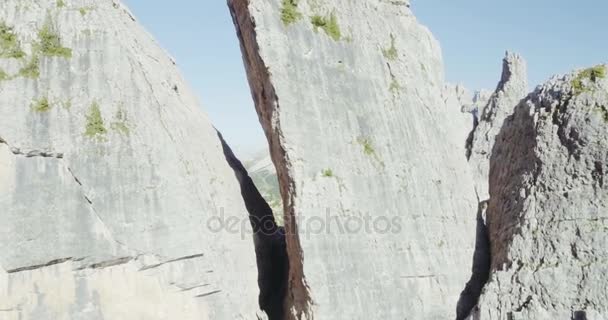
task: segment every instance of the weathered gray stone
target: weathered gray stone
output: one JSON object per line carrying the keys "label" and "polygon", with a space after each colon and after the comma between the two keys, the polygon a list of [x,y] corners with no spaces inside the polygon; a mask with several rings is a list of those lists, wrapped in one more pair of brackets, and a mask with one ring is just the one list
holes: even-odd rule
{"label": "weathered gray stone", "polygon": [[528,94],[527,81],[527,68],[525,63],[519,55],[512,53],[507,53],[503,61],[503,67],[501,79],[497,86],[496,91],[490,96],[488,104],[481,106],[477,105],[478,109],[478,115],[479,119],[472,134],[468,157],[475,177],[476,190],[480,201],[485,201],[489,199],[488,189],[489,161],[496,136],[500,131],[506,118],[513,113],[515,106]]}
{"label": "weathered gray stone", "polygon": [[112,0],[5,0],[0,3],[0,22],[12,29],[17,41],[2,49],[0,68],[8,75],[0,83],[0,242],[0,319],[255,319],[257,310],[256,263],[251,235],[225,231],[213,232],[208,227],[211,218],[231,218],[246,221],[247,213],[233,172],[224,159],[220,142],[215,131],[171,59],[137,23],[125,7]]}
{"label": "weathered gray stone", "polygon": [[487,219],[492,256],[492,276],[471,319],[480,320],[552,319],[599,320],[608,317],[608,186],[605,181],[608,164],[608,84],[606,66],[599,66],[560,77],[556,77],[538,88],[516,107],[513,115],[507,117],[496,138],[496,142],[491,153],[489,186],[490,196]]}
{"label": "weathered gray stone", "polygon": [[[253,97],[270,145],[273,161],[277,167],[286,214],[287,247],[290,258],[290,286],[286,301],[290,317],[306,319],[446,319],[454,317],[459,295],[470,275],[474,244],[477,201],[465,156],[466,129],[454,123],[452,115],[464,118],[457,103],[447,103],[445,86],[439,46],[428,31],[417,22],[405,1],[361,1],[339,0],[323,1],[233,0],[229,2],[240,39]],[[370,222],[368,230],[356,228],[356,222]]]}

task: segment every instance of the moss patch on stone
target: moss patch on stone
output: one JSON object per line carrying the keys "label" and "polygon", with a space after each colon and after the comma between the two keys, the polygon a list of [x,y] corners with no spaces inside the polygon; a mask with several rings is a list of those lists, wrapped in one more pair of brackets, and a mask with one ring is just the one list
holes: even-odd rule
{"label": "moss patch on stone", "polygon": [[24,57],[25,53],[22,51],[20,43],[12,27],[7,26],[4,22],[0,22],[0,58],[14,58],[19,59]]}
{"label": "moss patch on stone", "polygon": [[91,138],[103,139],[103,138],[107,132],[104,123],[101,113],[99,105],[97,102],[93,102],[89,108],[89,112],[86,116],[86,123],[85,136]]}
{"label": "moss patch on stone", "polygon": [[297,4],[297,0],[282,0],[281,15],[281,19],[284,25],[287,26],[296,22],[302,17],[302,14],[298,12]]}
{"label": "moss patch on stone", "polygon": [[382,52],[385,58],[392,61],[398,58],[398,52],[395,45],[395,39],[394,35],[391,34],[390,36],[391,40],[391,44],[390,47],[383,49]]}
{"label": "moss patch on stone", "polygon": [[62,0],[57,0],[56,2],[56,6],[59,8],[61,8],[65,7],[65,2]]}
{"label": "moss patch on stone", "polygon": [[578,74],[571,82],[572,87],[575,94],[578,94],[592,90],[585,83],[591,81],[589,82],[595,83],[599,80],[605,78],[607,73],[605,65],[601,65],[586,69],[578,73]]}
{"label": "moss patch on stone", "polygon": [[31,106],[32,110],[39,113],[42,113],[50,111],[51,107],[48,98],[45,97],[33,102]]}
{"label": "moss patch on stone", "polygon": [[35,46],[35,49],[45,56],[55,57],[72,58],[72,49],[61,46],[61,41],[59,35],[53,30],[51,21],[47,20],[38,33],[39,41]]}
{"label": "moss patch on stone", "polygon": [[20,76],[31,79],[36,79],[40,76],[39,63],[39,58],[37,55],[33,55],[30,60],[26,63],[26,65],[21,68],[18,73],[18,76]]}
{"label": "moss patch on stone", "polygon": [[316,31],[320,28],[324,30],[324,32],[334,40],[338,42],[341,38],[341,33],[337,18],[335,13],[331,13],[328,18],[327,16],[315,15],[311,17],[311,23],[314,27],[315,31]]}

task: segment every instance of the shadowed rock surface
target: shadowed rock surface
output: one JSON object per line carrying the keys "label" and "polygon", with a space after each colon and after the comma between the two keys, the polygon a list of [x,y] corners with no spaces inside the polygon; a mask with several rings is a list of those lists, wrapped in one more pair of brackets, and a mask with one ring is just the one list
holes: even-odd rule
{"label": "shadowed rock surface", "polygon": [[502,75],[495,91],[489,98],[489,102],[478,111],[479,121],[475,129],[472,133],[469,160],[475,179],[477,193],[481,201],[487,201],[489,197],[488,182],[489,184],[489,171],[490,159],[495,141],[495,138],[500,131],[506,118],[512,114],[515,107],[528,94],[527,81],[527,69],[526,64],[522,57],[516,54],[507,52],[506,56],[503,61]]}
{"label": "shadowed rock surface", "polygon": [[265,311],[269,320],[280,320],[284,318],[284,301],[287,287],[288,263],[285,241],[285,232],[284,228],[277,226],[272,209],[262,196],[245,168],[218,132],[227,162],[234,171],[240,186],[242,195],[249,213],[249,218],[253,232],[258,269],[259,303],[261,310]]}
{"label": "shadowed rock surface", "polygon": [[552,79],[537,89],[516,106],[514,113],[505,122],[496,138],[490,161],[490,197],[487,219],[492,256],[491,277],[471,318],[483,320],[552,319],[605,319],[608,314],[608,264],[608,186],[604,183],[608,160],[608,85],[606,66],[602,65]]}

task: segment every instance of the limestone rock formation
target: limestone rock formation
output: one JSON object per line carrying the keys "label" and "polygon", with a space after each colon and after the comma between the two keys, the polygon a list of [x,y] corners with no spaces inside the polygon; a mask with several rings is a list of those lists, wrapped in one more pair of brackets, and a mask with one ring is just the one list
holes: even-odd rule
{"label": "limestone rock formation", "polygon": [[501,129],[506,118],[512,114],[514,107],[528,94],[527,81],[527,69],[525,61],[518,55],[513,53],[507,53],[503,61],[503,67],[501,79],[495,91],[491,96],[488,103],[479,110],[479,119],[472,133],[470,145],[468,147],[468,157],[475,177],[476,189],[480,201],[485,201],[489,199],[488,183],[489,169],[489,161],[494,144],[495,138]]}
{"label": "limestone rock formation", "polygon": [[468,132],[454,124],[453,117],[462,115],[456,99],[447,99],[439,46],[428,30],[416,21],[406,1],[230,0],[229,4],[242,45],[243,55],[256,107],[270,144],[273,161],[277,168],[284,203],[290,273],[286,304],[290,318],[309,319],[448,319],[454,317],[459,295],[470,275],[475,235],[477,200],[466,160],[464,141]]}
{"label": "limestone rock formation", "polygon": [[608,311],[608,186],[605,181],[608,168],[608,84],[607,66],[598,66],[561,77],[556,77],[538,88],[515,107],[513,115],[506,118],[498,133],[491,155],[489,183],[490,200],[487,215],[487,223],[491,248],[492,275],[471,318],[475,320],[561,319],[590,320],[606,319]]}
{"label": "limestone rock formation", "polygon": [[215,229],[220,218],[246,220],[247,213],[233,172],[226,162],[216,133],[171,59],[138,24],[122,4],[109,0],[5,0],[0,3],[0,223],[0,319],[39,319],[43,320],[98,319],[256,319],[258,296],[256,263],[251,235]]}

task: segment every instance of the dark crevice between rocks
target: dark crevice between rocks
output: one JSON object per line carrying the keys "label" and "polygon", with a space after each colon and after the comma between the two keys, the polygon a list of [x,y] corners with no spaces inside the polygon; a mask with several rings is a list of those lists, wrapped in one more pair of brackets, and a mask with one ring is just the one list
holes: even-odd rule
{"label": "dark crevice between rocks", "polygon": [[243,165],[234,154],[219,132],[218,133],[226,160],[234,172],[240,186],[242,196],[249,215],[249,220],[252,227],[258,272],[259,300],[259,306],[268,316],[268,320],[284,320],[284,302],[286,294],[289,268],[285,238],[285,230],[276,223],[272,210],[259,191]]}
{"label": "dark crevice between rocks", "polygon": [[479,202],[477,217],[476,238],[475,249],[473,257],[472,275],[461,294],[457,306],[457,313],[456,320],[462,320],[466,319],[477,304],[483,288],[489,279],[491,262],[490,246],[488,232],[484,218],[484,214],[488,204],[486,200]]}
{"label": "dark crevice between rocks", "polygon": [[313,302],[304,272],[304,254],[300,239],[295,206],[297,190],[297,186],[294,180],[291,166],[292,162],[286,150],[286,144],[278,114],[281,106],[272,81],[269,69],[260,55],[260,50],[257,37],[255,20],[250,11],[249,0],[228,0],[228,4],[240,43],[242,55],[252,96],[260,122],[267,138],[272,160],[276,168],[283,205],[283,210],[286,235],[286,244],[289,263],[288,288],[284,303],[285,319],[291,320],[313,318],[312,311]]}
{"label": "dark crevice between rocks", "polygon": [[472,153],[473,149],[473,145],[476,131],[479,125],[479,121],[478,116],[477,114],[473,114],[473,127],[467,138],[465,145],[467,162],[469,160],[470,160]]}

